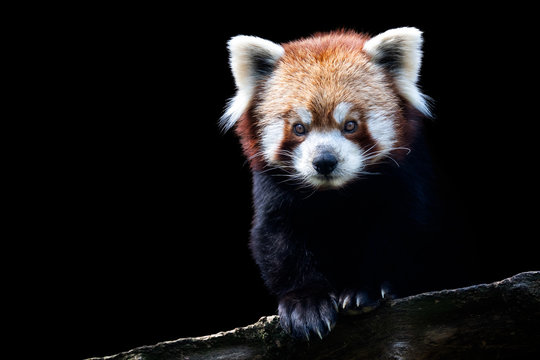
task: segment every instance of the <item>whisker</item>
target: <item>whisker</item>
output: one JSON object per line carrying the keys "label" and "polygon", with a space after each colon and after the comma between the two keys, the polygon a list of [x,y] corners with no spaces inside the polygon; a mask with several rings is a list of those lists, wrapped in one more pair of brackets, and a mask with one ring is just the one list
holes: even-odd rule
{"label": "whisker", "polygon": [[393,158],[391,156],[384,154],[386,155],[382,155],[385,157],[393,161],[397,167],[400,167],[399,163]]}
{"label": "whisker", "polygon": [[366,154],[378,144],[376,143],[374,144],[369,148],[361,153],[361,156],[364,156]]}
{"label": "whisker", "polygon": [[[406,147],[391,147],[393,148],[389,148],[372,152],[367,156],[365,158],[366,161],[368,161],[378,157],[384,157],[384,158],[392,160],[397,167],[401,167],[398,161],[388,154],[389,153],[396,150],[405,150],[407,151],[406,156],[410,154],[411,153],[411,149]],[[381,162],[379,161],[372,165],[378,164]],[[371,149],[373,146],[369,148]],[[364,154],[366,153],[365,151]]]}

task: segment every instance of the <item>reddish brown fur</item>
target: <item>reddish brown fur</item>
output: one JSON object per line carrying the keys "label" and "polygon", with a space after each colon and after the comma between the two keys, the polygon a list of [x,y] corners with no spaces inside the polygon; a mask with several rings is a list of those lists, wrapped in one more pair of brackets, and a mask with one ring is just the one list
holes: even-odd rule
{"label": "reddish brown fur", "polygon": [[[350,31],[339,31],[326,34],[317,34],[311,37],[283,44],[285,52],[276,67],[265,83],[259,85],[251,109],[238,120],[237,129],[245,153],[254,169],[262,169],[265,164],[264,156],[259,156],[261,129],[274,121],[285,121],[281,150],[291,150],[302,141],[302,137],[295,136],[291,128],[295,122],[295,109],[299,107],[307,109],[313,116],[310,130],[342,129],[333,117],[333,112],[338,103],[345,102],[353,104],[351,111],[360,115],[359,128],[354,134],[345,135],[351,140],[357,143],[364,149],[379,150],[363,119],[366,113],[371,109],[383,109],[393,116],[397,142],[394,147],[406,146],[411,136],[414,125],[407,121],[404,112],[406,102],[399,95],[391,76],[381,68],[371,63],[370,58],[363,50],[364,43],[368,40],[368,36]],[[284,160],[283,155],[276,153],[275,160]]]}
{"label": "reddish brown fur", "polygon": [[246,156],[252,169],[260,171],[265,167],[265,163],[260,153],[259,137],[255,128],[255,124],[249,111],[241,116],[236,125],[235,131],[240,140],[244,155]]}

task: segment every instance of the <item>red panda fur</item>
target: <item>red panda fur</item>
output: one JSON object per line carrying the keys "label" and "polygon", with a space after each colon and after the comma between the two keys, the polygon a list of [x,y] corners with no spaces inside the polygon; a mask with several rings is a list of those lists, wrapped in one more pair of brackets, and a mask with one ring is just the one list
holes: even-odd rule
{"label": "red panda fur", "polygon": [[[318,33],[311,37],[289,42],[282,45],[285,51],[275,66],[274,70],[264,82],[258,84],[251,106],[237,121],[236,128],[245,155],[249,161],[251,168],[255,170],[262,170],[267,164],[261,153],[261,142],[262,131],[269,121],[278,118],[286,118],[295,107],[301,106],[309,110],[313,115],[312,129],[326,129],[339,128],[331,113],[340,102],[349,102],[354,104],[353,111],[363,115],[372,107],[382,108],[393,115],[396,138],[395,148],[405,148],[414,135],[415,122],[407,119],[405,112],[411,107],[400,96],[390,74],[370,62],[370,57],[364,51],[363,46],[370,36],[344,30],[327,33]],[[360,121],[361,128],[350,139],[356,142],[364,149],[379,150],[376,142],[365,123]],[[282,144],[279,150],[290,150],[302,140],[293,135],[289,123],[284,128]],[[398,157],[404,152],[397,149],[393,154]]]}
{"label": "red panda fur", "polygon": [[331,32],[279,45],[258,37],[239,35],[229,41],[231,68],[238,90],[220,121],[224,129],[235,128],[252,169],[253,203],[254,212],[249,246],[268,290],[278,298],[279,322],[285,331],[298,338],[323,337],[331,331],[340,314],[373,306],[389,294],[405,296],[438,287],[445,270],[457,268],[460,250],[451,244],[456,237],[448,232],[448,241],[439,241],[446,230],[434,180],[434,174],[426,140],[422,135],[422,115],[430,115],[427,100],[416,85],[421,63],[422,32],[414,28],[397,28],[372,37],[348,31]]}

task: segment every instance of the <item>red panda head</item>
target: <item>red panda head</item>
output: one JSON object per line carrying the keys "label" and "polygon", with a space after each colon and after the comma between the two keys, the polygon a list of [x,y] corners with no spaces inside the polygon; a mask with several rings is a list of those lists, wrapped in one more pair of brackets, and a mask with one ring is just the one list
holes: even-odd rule
{"label": "red panda head", "polygon": [[411,109],[429,116],[426,98],[418,89],[417,83],[421,60],[422,33],[414,28],[397,28],[373,37],[346,31],[323,34],[281,45],[253,36],[236,36],[229,41],[230,63],[238,92],[230,101],[220,124],[226,130],[234,127],[240,138],[244,151],[253,169],[260,170],[269,167],[281,168],[294,179],[317,188],[340,187],[368,172],[370,167],[383,159],[400,157],[410,142],[415,125]]}

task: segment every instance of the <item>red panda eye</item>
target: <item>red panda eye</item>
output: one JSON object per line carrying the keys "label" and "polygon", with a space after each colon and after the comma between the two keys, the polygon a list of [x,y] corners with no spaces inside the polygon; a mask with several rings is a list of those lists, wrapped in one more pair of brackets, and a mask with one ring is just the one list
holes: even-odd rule
{"label": "red panda eye", "polygon": [[344,132],[348,133],[352,133],[355,132],[358,126],[356,122],[354,121],[349,121],[345,124],[344,128]]}
{"label": "red panda eye", "polygon": [[299,136],[305,135],[306,131],[305,125],[298,123],[294,125],[293,128],[294,133]]}

